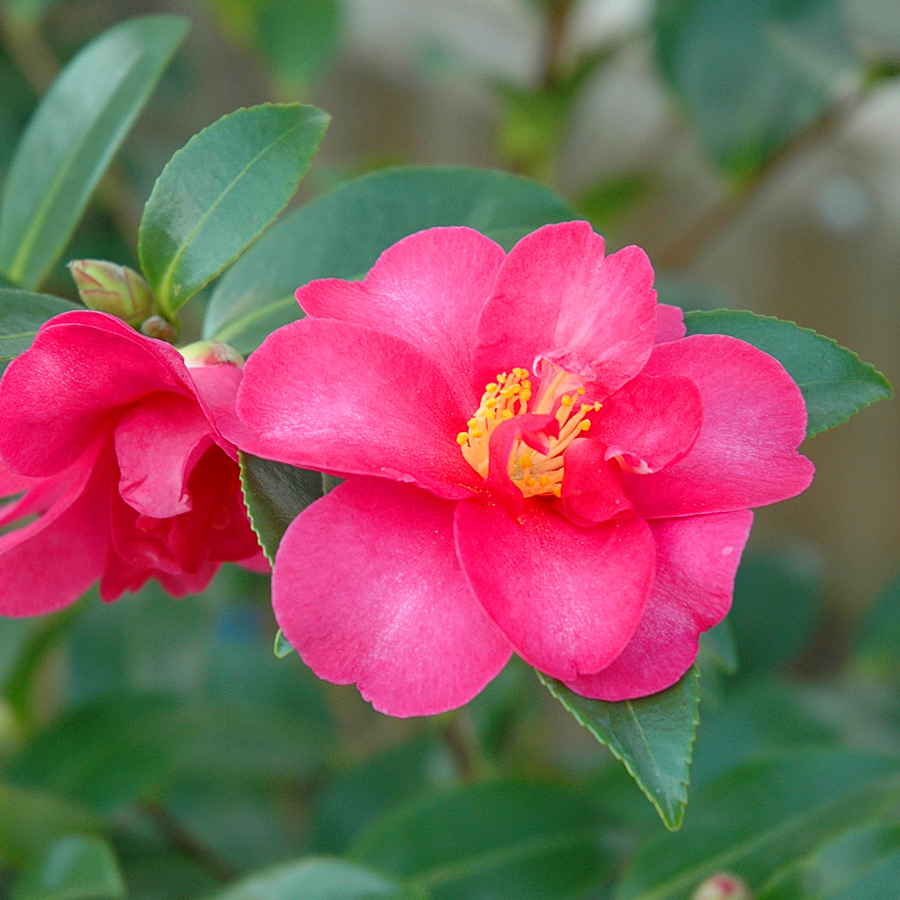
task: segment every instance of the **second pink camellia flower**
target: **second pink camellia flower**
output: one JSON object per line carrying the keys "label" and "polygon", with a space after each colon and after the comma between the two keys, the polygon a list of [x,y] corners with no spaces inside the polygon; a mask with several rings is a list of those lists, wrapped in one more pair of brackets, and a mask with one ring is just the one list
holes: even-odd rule
{"label": "second pink camellia flower", "polygon": [[215,425],[216,414],[231,412],[242,370],[223,345],[199,346],[182,354],[166,343],[143,336],[117,318],[100,312],[76,311],[54,317],[39,330],[32,347],[11,363],[0,382],[0,498],[23,494],[0,507],[0,526],[20,526],[0,536],[0,615],[21,616],[49,613],[73,602],[99,577],[101,597],[110,601],[155,577],[174,596],[203,590],[223,561],[236,561],[260,570],[268,571],[242,504],[236,450]]}
{"label": "second pink camellia flower", "polygon": [[546,226],[522,239],[509,253],[471,228],[436,228],[413,235],[387,250],[362,282],[318,280],[297,291],[307,317],[272,334],[248,361],[237,401],[236,443],[253,454],[345,477],[345,482],[301,513],[285,534],[274,565],[273,596],[276,617],[288,640],[319,676],[338,683],[352,683],[383,712],[402,716],[438,713],[465,703],[501,670],[512,652],[585,697],[618,700],[652,694],[676,682],[696,658],[699,634],[719,622],[730,606],[735,571],[753,519],[749,508],[791,497],[809,485],[814,468],[797,450],[805,435],[806,411],[800,391],[777,360],[743,342],[723,335],[686,336],[680,309],[657,305],[651,266],[642,250],[631,246],[605,258],[603,240],[585,222]]}

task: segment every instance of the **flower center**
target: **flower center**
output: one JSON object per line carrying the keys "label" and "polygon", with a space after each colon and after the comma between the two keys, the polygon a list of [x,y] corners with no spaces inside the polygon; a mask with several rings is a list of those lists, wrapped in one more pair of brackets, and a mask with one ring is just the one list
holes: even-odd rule
{"label": "flower center", "polygon": [[572,442],[591,428],[591,421],[586,418],[587,413],[599,410],[602,405],[598,402],[591,404],[577,402],[577,398],[586,394],[579,377],[553,366],[552,371],[535,395],[528,370],[520,368],[498,374],[495,381],[487,384],[478,408],[467,424],[467,430],[456,435],[462,454],[471,467],[485,479],[488,473],[491,435],[501,423],[528,412],[546,416],[554,411],[559,430],[556,436],[547,435],[547,452],[540,452],[517,438],[512,447],[508,463],[508,476],[526,498],[537,496],[561,496],[564,468],[563,453]]}

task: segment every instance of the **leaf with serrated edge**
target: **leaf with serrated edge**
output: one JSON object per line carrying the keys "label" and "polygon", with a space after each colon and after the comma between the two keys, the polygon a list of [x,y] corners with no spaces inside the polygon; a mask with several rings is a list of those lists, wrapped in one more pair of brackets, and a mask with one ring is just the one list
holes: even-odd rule
{"label": "leaf with serrated edge", "polygon": [[228,114],[197,134],[174,155],[161,174],[143,211],[138,246],[142,270],[155,292],[160,307],[169,318],[191,296],[215,277],[264,231],[290,200],[312,161],[331,117],[313,106],[265,104]]}
{"label": "leaf with serrated edge", "polygon": [[270,563],[274,564],[275,556],[280,541],[291,522],[305,508],[325,493],[324,476],[320,473],[298,468],[282,463],[264,459],[240,451],[239,456],[242,486],[245,504],[251,524]]}
{"label": "leaf with serrated edge", "polygon": [[807,437],[845,422],[855,413],[874,402],[891,396],[891,386],[880,372],[834,341],[793,323],[744,311],[716,310],[712,311],[692,311],[684,314],[688,334],[726,334],[745,341],[776,358],[785,368],[798,385],[803,395],[808,412]]}
{"label": "leaf with serrated edge", "polygon": [[[613,755],[622,762],[641,790],[654,806],[668,829],[677,830],[681,825],[687,800],[689,771],[699,714],[698,670],[693,666],[679,682],[666,690],[644,698],[613,703],[586,698],[574,693],[561,683],[540,673],[538,677],[556,699],[600,742],[609,748]],[[671,758],[661,758],[660,751],[666,751]]]}

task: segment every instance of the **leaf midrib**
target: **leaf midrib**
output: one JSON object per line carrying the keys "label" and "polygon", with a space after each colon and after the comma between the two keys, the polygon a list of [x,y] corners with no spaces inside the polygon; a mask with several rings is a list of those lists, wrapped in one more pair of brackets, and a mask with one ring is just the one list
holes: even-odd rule
{"label": "leaf midrib", "polygon": [[294,136],[304,125],[302,117],[298,122],[276,139],[267,145],[248,161],[200,218],[196,224],[185,237],[165,271],[159,290],[159,299],[166,308],[170,307],[172,281],[179,263],[193,240],[219,206],[235,187],[240,180],[265,156],[283,142]]}

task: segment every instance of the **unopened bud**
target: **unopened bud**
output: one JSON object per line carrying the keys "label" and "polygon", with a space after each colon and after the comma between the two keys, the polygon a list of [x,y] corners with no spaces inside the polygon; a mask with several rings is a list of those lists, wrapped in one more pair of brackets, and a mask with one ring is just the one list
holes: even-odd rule
{"label": "unopened bud", "polygon": [[136,327],[153,312],[153,294],[149,285],[140,274],[128,267],[101,260],[73,260],[68,265],[82,300],[89,309],[109,313]]}
{"label": "unopened bud", "polygon": [[690,900],[753,900],[752,894],[746,883],[738,877],[730,873],[722,872],[712,876],[700,884],[691,896]]}
{"label": "unopened bud", "polygon": [[177,337],[175,330],[171,324],[161,316],[157,315],[153,315],[145,319],[140,325],[140,332],[146,336],[166,341],[170,343],[174,343]]}
{"label": "unopened bud", "polygon": [[215,341],[199,341],[178,349],[189,367],[215,366],[227,362],[240,368],[244,365],[244,358],[235,350],[226,344]]}

